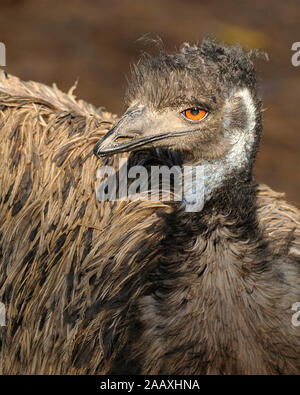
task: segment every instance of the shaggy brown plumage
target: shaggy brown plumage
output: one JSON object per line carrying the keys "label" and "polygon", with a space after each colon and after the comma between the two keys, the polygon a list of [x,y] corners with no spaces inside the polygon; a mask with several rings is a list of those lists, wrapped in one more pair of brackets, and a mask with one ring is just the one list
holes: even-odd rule
{"label": "shaggy brown plumage", "polygon": [[[151,266],[151,258],[163,234],[155,232],[148,234],[153,224],[158,221],[156,211],[162,207],[167,213],[171,209],[160,202],[111,202],[100,203],[96,201],[95,188],[97,184],[96,171],[101,164],[92,153],[93,146],[115,120],[114,116],[81,101],[76,101],[72,93],[66,94],[41,84],[32,82],[26,83],[13,76],[0,73],[0,131],[1,135],[0,218],[0,300],[6,307],[6,327],[1,327],[1,370],[3,374],[108,373],[115,354],[128,339],[128,311],[143,292],[147,268]],[[148,256],[143,261],[135,259],[146,240],[152,245],[144,253]],[[113,164],[113,160],[106,160],[105,164]]]}
{"label": "shaggy brown plumage", "polygon": [[250,244],[243,226],[236,227],[231,213],[211,215],[205,211],[202,221],[188,220],[183,207],[151,201],[118,202],[97,202],[95,192],[97,168],[102,164],[114,164],[115,158],[100,160],[91,154],[95,144],[115,120],[113,116],[81,101],[76,101],[71,92],[67,95],[38,83],[25,83],[14,77],[1,74],[0,79],[0,208],[0,301],[6,305],[7,327],[1,327],[1,369],[3,374],[136,373],[170,373],[184,374],[207,373],[300,373],[300,329],[291,324],[292,304],[299,300],[300,216],[298,211],[283,201],[281,196],[263,185],[258,187],[257,207],[258,229]]}

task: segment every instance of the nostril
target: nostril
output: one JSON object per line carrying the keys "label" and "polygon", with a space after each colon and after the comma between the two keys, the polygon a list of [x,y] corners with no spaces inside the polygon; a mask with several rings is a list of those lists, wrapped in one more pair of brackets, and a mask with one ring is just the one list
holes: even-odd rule
{"label": "nostril", "polygon": [[115,138],[115,142],[118,143],[122,142],[123,141],[132,140],[133,138],[133,136],[118,136]]}
{"label": "nostril", "polygon": [[132,140],[135,137],[133,136],[126,135],[122,135],[120,136],[116,136],[115,140],[114,138],[114,143],[120,143]]}

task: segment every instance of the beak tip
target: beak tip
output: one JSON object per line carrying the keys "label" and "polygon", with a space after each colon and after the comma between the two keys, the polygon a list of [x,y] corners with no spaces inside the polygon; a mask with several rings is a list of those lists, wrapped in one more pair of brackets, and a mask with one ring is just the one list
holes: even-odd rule
{"label": "beak tip", "polygon": [[99,157],[103,156],[103,153],[105,156],[105,151],[104,153],[102,147],[104,138],[103,138],[99,140],[94,147],[93,150],[94,156],[95,154],[98,158]]}
{"label": "beak tip", "polygon": [[98,143],[94,146],[93,150],[93,154],[97,156],[98,158],[99,154],[99,144]]}
{"label": "beak tip", "polygon": [[94,146],[93,151],[93,152],[96,156],[98,153],[98,151],[97,146]]}

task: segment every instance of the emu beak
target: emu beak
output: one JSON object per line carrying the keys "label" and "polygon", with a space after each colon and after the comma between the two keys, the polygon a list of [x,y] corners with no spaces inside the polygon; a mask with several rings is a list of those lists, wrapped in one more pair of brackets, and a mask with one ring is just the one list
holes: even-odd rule
{"label": "emu beak", "polygon": [[100,157],[111,155],[118,153],[131,151],[147,145],[149,147],[154,142],[172,137],[179,136],[187,134],[187,131],[179,132],[162,132],[161,123],[160,119],[150,114],[147,110],[145,106],[140,105],[136,105],[129,108],[110,131],[94,146],[94,154]]}
{"label": "emu beak", "polygon": [[145,144],[149,141],[149,137],[141,137],[145,128],[144,111],[144,106],[134,106],[127,110],[112,129],[98,142],[94,148],[94,154],[98,156],[105,156],[128,151]]}

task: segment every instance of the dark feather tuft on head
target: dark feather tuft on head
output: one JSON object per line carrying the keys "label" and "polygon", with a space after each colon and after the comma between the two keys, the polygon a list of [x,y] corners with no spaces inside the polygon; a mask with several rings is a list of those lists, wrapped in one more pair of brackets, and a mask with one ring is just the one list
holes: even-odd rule
{"label": "dark feather tuft on head", "polygon": [[258,50],[247,50],[238,45],[229,46],[217,42],[210,37],[206,37],[202,42],[194,45],[184,43],[179,52],[172,54],[167,53],[163,48],[160,39],[159,52],[154,56],[144,53],[138,63],[132,66],[132,71],[127,93],[127,102],[137,101],[150,103],[157,107],[164,107],[176,105],[174,98],[186,97],[197,94],[201,88],[210,92],[212,96],[226,94],[231,87],[240,87],[247,86],[251,91],[256,89],[256,75],[253,61],[261,56],[267,59],[267,55]]}

